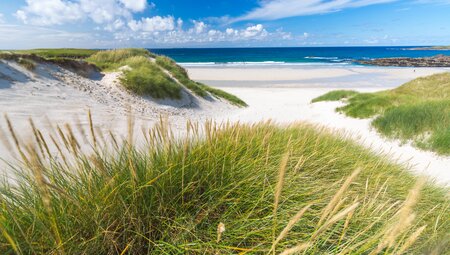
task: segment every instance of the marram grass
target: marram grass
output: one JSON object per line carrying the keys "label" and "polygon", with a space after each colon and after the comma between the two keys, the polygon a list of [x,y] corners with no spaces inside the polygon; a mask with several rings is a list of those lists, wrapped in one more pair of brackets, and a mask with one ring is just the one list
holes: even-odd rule
{"label": "marram grass", "polygon": [[337,108],[337,111],[342,112],[351,117],[360,118],[374,118],[372,124],[379,132],[388,137],[400,139],[403,141],[412,141],[417,147],[446,155],[450,155],[450,72],[418,78],[394,89],[372,93],[359,93],[352,91],[332,91],[324,95],[313,100],[313,102],[324,101],[336,101],[345,99],[346,105]]}
{"label": "marram grass", "polygon": [[[8,119],[5,129],[10,131],[7,139],[22,160],[15,165],[15,182],[6,181],[1,185],[0,230],[0,254],[299,254],[443,254],[447,253],[450,228],[448,190],[415,178],[406,172],[402,166],[392,163],[387,158],[372,153],[342,136],[316,126],[301,124],[281,126],[269,122],[252,125],[206,123],[201,129],[198,124],[188,123],[186,138],[175,138],[164,121],[150,130],[142,129],[145,144],[135,145],[132,120],[128,137],[122,139],[111,133],[97,131],[89,114],[90,127],[82,132],[86,137],[80,139],[70,126],[57,128],[49,138],[32,124],[34,140],[24,140]],[[89,151],[82,145],[83,139],[91,142]]]}

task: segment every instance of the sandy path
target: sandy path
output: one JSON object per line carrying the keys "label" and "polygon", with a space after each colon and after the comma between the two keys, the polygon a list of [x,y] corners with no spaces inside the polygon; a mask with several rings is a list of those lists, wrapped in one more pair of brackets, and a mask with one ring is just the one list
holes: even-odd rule
{"label": "sandy path", "polygon": [[[336,72],[336,68],[322,68],[281,68],[277,69],[271,68],[218,68],[214,67],[208,68],[189,68],[189,72],[194,79],[206,81],[240,97],[249,104],[247,108],[216,119],[246,122],[256,122],[269,119],[282,123],[289,123],[297,121],[306,121],[323,125],[341,132],[349,133],[360,143],[378,153],[387,153],[393,160],[407,164],[414,173],[427,176],[444,185],[450,185],[450,157],[440,157],[433,153],[419,150],[407,144],[402,144],[398,141],[385,139],[370,127],[370,120],[363,120],[350,118],[335,112],[335,108],[342,104],[338,102],[323,102],[314,104],[310,103],[312,99],[336,88],[350,88],[364,92],[370,92],[394,87],[414,78],[444,71],[449,69],[431,69],[427,68],[415,70],[410,68],[342,68],[342,73]],[[289,87],[282,83],[278,86],[270,86],[261,81],[261,77],[269,76],[268,71],[277,73],[275,76],[291,81]],[[358,83],[354,81],[352,70],[356,70],[360,73],[358,79],[366,81],[362,86],[358,87]],[[327,78],[340,78],[335,81],[331,79],[326,84],[322,84],[320,73],[326,73]],[[347,80],[347,85],[343,86],[341,82]],[[233,84],[227,88],[226,83]],[[319,83],[323,86],[314,86]]]}

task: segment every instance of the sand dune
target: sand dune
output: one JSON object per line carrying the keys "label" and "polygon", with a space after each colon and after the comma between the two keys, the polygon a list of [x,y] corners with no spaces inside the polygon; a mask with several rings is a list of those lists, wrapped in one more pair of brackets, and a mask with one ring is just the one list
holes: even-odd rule
{"label": "sand dune", "polygon": [[[190,93],[186,90],[182,91],[182,100],[158,100],[132,95],[120,86],[119,81],[120,72],[108,73],[93,73],[89,79],[52,64],[40,63],[34,71],[29,71],[15,62],[0,60],[0,115],[8,114],[16,130],[21,134],[31,134],[29,118],[33,119],[37,127],[43,130],[50,130],[57,125],[62,126],[67,123],[73,125],[88,126],[87,112],[91,109],[95,123],[98,128],[126,134],[127,126],[127,118],[132,114],[136,120],[136,126],[151,126],[162,117],[167,117],[176,129],[183,129],[188,119],[202,121],[217,115],[225,111],[236,108],[225,102],[200,98]],[[0,143],[0,158],[7,160],[11,159],[9,149]],[[0,126],[0,132],[6,133],[7,127],[2,115],[1,117]]]}
{"label": "sand dune", "polygon": [[[0,66],[0,110],[11,117],[16,129],[23,133],[29,133],[28,117],[32,117],[42,129],[66,123],[77,123],[88,126],[86,115],[88,108],[92,110],[95,122],[100,128],[126,134],[127,126],[128,109],[133,109],[137,126],[151,126],[162,116],[167,116],[174,129],[183,132],[187,120],[203,122],[207,119],[222,121],[256,122],[269,119],[282,123],[289,123],[297,121],[306,121],[326,126],[346,134],[378,153],[388,153],[392,159],[409,165],[412,172],[428,176],[445,185],[450,185],[450,157],[440,157],[432,153],[421,151],[409,145],[384,139],[370,128],[369,120],[359,120],[346,117],[333,111],[340,103],[324,103],[310,104],[311,99],[336,88],[350,88],[362,91],[373,91],[395,87],[417,77],[445,71],[449,69],[424,68],[420,69],[403,68],[343,67],[322,66],[270,67],[189,67],[188,70],[192,78],[223,89],[236,95],[248,103],[250,107],[240,109],[219,101],[210,101],[186,94],[181,101],[161,101],[133,96],[121,88],[117,80],[120,73],[99,74],[93,79],[84,78],[76,74],[52,65],[40,65],[36,72],[31,72],[14,63],[1,61]],[[0,157],[8,159],[9,152],[7,148],[0,146]],[[0,127],[4,132],[7,128],[2,120]],[[189,109],[182,106],[190,104]]]}

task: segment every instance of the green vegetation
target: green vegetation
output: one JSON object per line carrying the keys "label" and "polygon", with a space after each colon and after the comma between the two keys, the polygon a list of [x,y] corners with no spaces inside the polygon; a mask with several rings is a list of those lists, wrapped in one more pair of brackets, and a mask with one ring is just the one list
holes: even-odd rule
{"label": "green vegetation", "polygon": [[177,80],[183,84],[194,93],[199,96],[201,97],[205,97],[208,95],[204,89],[195,82],[191,80],[190,79],[185,69],[178,65],[172,60],[166,57],[162,56],[158,56],[156,59],[156,63],[162,67],[170,72]]}
{"label": "green vegetation", "polygon": [[86,58],[99,51],[100,50],[82,49],[77,49],[68,48],[64,49],[41,49],[23,50],[19,50],[9,51],[9,52],[17,54],[32,54],[45,58],[69,58],[82,59]]}
{"label": "green vegetation", "polygon": [[24,67],[28,70],[33,71],[36,67],[36,63],[33,61],[29,59],[23,58],[19,58],[17,62],[19,64]]}
{"label": "green vegetation", "polygon": [[214,96],[218,98],[222,98],[237,106],[247,106],[247,104],[239,98],[224,91],[219,89],[213,88],[201,83],[193,81],[190,79],[186,70],[180,66],[176,64],[176,62],[171,59],[167,57],[161,56],[156,56],[156,63],[162,67],[167,70],[180,82],[197,95],[205,98],[208,94],[207,92]]}
{"label": "green vegetation", "polygon": [[[93,153],[82,152],[70,126],[52,138],[59,152],[51,153],[50,141],[44,140],[40,130],[34,130],[36,144],[27,143],[25,147],[17,143],[16,149],[22,157],[22,163],[16,167],[17,177],[14,185],[1,184],[0,231],[0,253],[5,254],[229,254],[237,253],[268,254],[274,251],[289,254],[299,251],[309,254],[447,254],[450,228],[448,190],[415,179],[401,167],[329,131],[312,126],[299,124],[281,128],[270,123],[251,125],[230,124],[220,127],[208,122],[203,132],[194,124],[189,124],[187,139],[175,139],[164,122],[150,130],[144,130],[146,145],[137,147],[131,144],[133,132],[129,132],[128,142],[119,140],[117,136],[95,132],[91,121],[89,139],[92,143]],[[11,135],[21,141],[9,122]]]}
{"label": "green vegetation", "polygon": [[151,57],[155,57],[155,55],[144,49],[117,49],[119,50],[104,51],[100,51],[85,60],[94,64],[105,71],[114,71],[121,67],[126,67],[130,70],[125,69],[124,74],[121,80],[123,86],[134,93],[143,96],[152,96],[153,98],[162,99],[166,98],[177,99],[181,98],[181,85],[176,82],[173,78],[150,59]]}
{"label": "green vegetation", "polygon": [[319,97],[312,100],[312,103],[323,101],[336,101],[348,98],[357,94],[358,92],[350,90],[335,90],[337,91],[332,91],[325,94]]}
{"label": "green vegetation", "polygon": [[19,55],[8,52],[0,52],[0,61],[1,59],[5,60],[14,61],[25,68],[30,71],[32,71],[36,68],[36,64],[32,59],[26,58],[26,56]]}
{"label": "green vegetation", "polygon": [[374,120],[372,124],[382,133],[390,137],[399,138],[405,140],[414,138],[416,143],[420,148],[433,150],[441,154],[450,154],[450,100],[439,100],[399,106],[388,109],[385,113]]}
{"label": "green vegetation", "polygon": [[125,88],[139,95],[149,95],[156,99],[171,98],[180,99],[181,86],[166,74],[155,64],[150,61],[145,57],[138,56],[136,57],[131,57],[126,60],[127,65],[132,69],[130,70],[125,70],[121,82]]}
{"label": "green vegetation", "polygon": [[145,49],[129,48],[131,49],[103,50],[73,49],[43,49],[12,51],[0,51],[0,59],[5,59],[16,60],[23,59],[23,63],[20,63],[30,70],[34,69],[31,64],[37,57],[76,72],[85,77],[89,77],[92,68],[88,66],[83,66],[75,63],[73,59],[82,59],[87,62],[94,65],[103,71],[117,71],[120,67],[128,66],[130,70],[125,69],[123,78],[121,80],[123,86],[132,92],[142,96],[151,96],[158,99],[170,98],[171,99],[180,99],[182,86],[184,86],[198,96],[205,98],[211,95],[217,98],[225,100],[237,106],[247,106],[246,103],[237,97],[219,89],[213,88],[190,79],[185,69],[169,58],[156,55]]}
{"label": "green vegetation", "polygon": [[[450,154],[450,127],[450,73],[443,73],[425,77],[419,78],[403,85],[395,89],[373,93],[359,93],[348,96],[346,105],[336,110],[342,112],[349,116],[359,118],[367,118],[377,116],[372,123],[374,127],[383,134],[392,138],[398,138],[404,140],[413,140],[418,147],[434,151],[443,154]],[[313,103],[323,97],[328,98],[333,98],[333,92],[313,100]],[[334,100],[340,100],[337,95]],[[336,93],[340,95],[341,91]]]}
{"label": "green vegetation", "polygon": [[[116,70],[120,67],[127,65],[130,65],[128,64],[130,58],[139,56],[144,57],[150,57],[155,56],[147,50],[143,49],[118,49],[116,50],[100,51],[85,60],[94,64],[100,68],[105,71],[112,71]],[[142,61],[138,62],[142,64]]]}

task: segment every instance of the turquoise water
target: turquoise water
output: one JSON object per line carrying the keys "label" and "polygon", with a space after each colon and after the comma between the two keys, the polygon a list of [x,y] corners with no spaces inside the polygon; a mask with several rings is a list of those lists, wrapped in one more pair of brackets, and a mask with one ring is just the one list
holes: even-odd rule
{"label": "turquoise water", "polygon": [[174,59],[180,63],[195,65],[236,65],[251,64],[255,65],[298,64],[317,64],[344,65],[355,64],[355,60],[394,57],[426,57],[435,56],[441,54],[450,56],[450,51],[440,50],[411,50],[415,47],[305,47],[301,48],[206,48],[184,49],[149,49],[158,54],[166,55]]}

